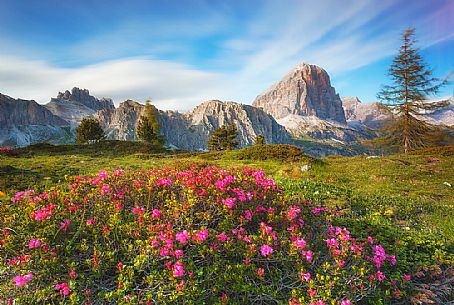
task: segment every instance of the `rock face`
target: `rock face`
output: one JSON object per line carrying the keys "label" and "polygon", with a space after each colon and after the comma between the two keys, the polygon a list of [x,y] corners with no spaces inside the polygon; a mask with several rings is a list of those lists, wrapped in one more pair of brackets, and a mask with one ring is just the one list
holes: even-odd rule
{"label": "rock face", "polygon": [[262,108],[266,112],[270,114],[276,119],[281,119],[289,115],[310,116],[315,116],[321,119],[335,121],[342,124],[346,124],[346,121],[340,98],[331,85],[329,76],[326,71],[317,66],[308,64],[301,64],[290,72],[280,81],[265,92],[257,97],[253,103],[254,106]]}
{"label": "rock face", "polygon": [[362,103],[358,97],[342,97],[342,102],[347,121],[349,125],[354,126],[360,127],[359,124],[365,125],[367,127],[373,129],[378,129],[382,127],[384,123],[389,117],[389,115],[386,110],[380,108],[378,102]]}
{"label": "rock face", "polygon": [[59,92],[56,98],[52,98],[50,102],[44,106],[52,112],[52,113],[70,122],[74,125],[76,125],[83,119],[81,118],[91,116],[96,112],[105,109],[115,109],[114,105],[111,99],[104,98],[100,99],[90,95],[88,89],[81,89],[74,87],[71,91]]}
{"label": "rock face", "polygon": [[48,109],[32,100],[15,99],[0,93],[0,145],[7,146],[23,146],[46,141],[55,142],[63,141],[72,137],[69,132],[69,123],[63,119],[51,113]]}
{"label": "rock face", "polygon": [[[213,100],[202,103],[191,111],[183,114],[172,111],[158,111],[158,120],[161,126],[160,132],[166,139],[166,144],[171,147],[194,151],[207,149],[207,141],[211,132],[223,125],[235,124],[239,135],[240,147],[253,144],[257,135],[263,134],[267,143],[285,143],[290,139],[284,127],[278,125],[274,119],[260,109],[251,106],[238,104],[233,102],[224,102]],[[136,139],[136,129],[140,116],[144,110],[144,105],[129,100],[124,102],[116,109],[105,109],[98,112],[93,116],[99,119],[109,138],[127,140]]]}

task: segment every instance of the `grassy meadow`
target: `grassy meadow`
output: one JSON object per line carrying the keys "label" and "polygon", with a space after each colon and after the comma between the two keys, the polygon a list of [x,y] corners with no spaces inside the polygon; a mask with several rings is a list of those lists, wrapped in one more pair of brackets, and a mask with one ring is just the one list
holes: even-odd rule
{"label": "grassy meadow", "polygon": [[103,170],[112,171],[119,168],[126,171],[172,168],[185,169],[195,163],[202,167],[214,165],[221,168],[260,169],[273,179],[287,197],[300,197],[329,208],[331,221],[337,226],[349,228],[353,236],[364,238],[371,235],[396,255],[401,272],[414,275],[414,284],[407,294],[410,301],[425,300],[445,301],[452,300],[452,274],[454,247],[454,146],[426,149],[406,155],[341,157],[335,156],[317,159],[301,153],[276,146],[267,145],[260,148],[250,148],[226,152],[194,153],[154,151],[137,142],[110,141],[91,145],[62,145],[56,146],[41,144],[0,153],[0,191],[5,193],[0,202],[9,201],[17,191],[31,189],[42,192],[56,185],[67,185],[71,176],[91,176]]}

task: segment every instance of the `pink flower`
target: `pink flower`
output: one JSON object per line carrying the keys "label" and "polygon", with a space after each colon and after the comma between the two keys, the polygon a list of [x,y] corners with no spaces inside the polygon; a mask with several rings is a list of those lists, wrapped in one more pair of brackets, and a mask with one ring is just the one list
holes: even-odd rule
{"label": "pink flower", "polygon": [[247,220],[251,220],[252,219],[252,215],[250,210],[246,210],[245,213],[245,217]]}
{"label": "pink flower", "polygon": [[407,274],[403,274],[403,282],[405,283],[409,281],[410,281],[411,277],[411,276]]}
{"label": "pink flower", "polygon": [[272,254],[273,250],[273,248],[271,246],[267,245],[262,245],[261,248],[261,252],[262,256],[266,257]]}
{"label": "pink flower", "polygon": [[293,219],[296,218],[298,213],[302,211],[301,210],[300,207],[296,206],[290,206],[289,209],[288,213],[288,217],[289,219]]}
{"label": "pink flower", "polygon": [[222,202],[230,209],[232,208],[236,200],[236,198],[226,198],[228,199],[223,199]]}
{"label": "pink flower", "polygon": [[317,292],[317,291],[313,289],[309,289],[307,290],[308,294],[312,297],[316,297],[315,296]]}
{"label": "pink flower", "polygon": [[70,278],[73,279],[74,279],[76,275],[76,271],[75,270],[71,270],[69,276],[70,274]]}
{"label": "pink flower", "polygon": [[391,255],[390,257],[389,255],[389,259],[392,265],[395,265],[396,263],[396,259],[395,255]]}
{"label": "pink flower", "polygon": [[110,189],[110,186],[106,185],[105,185],[103,186],[102,186],[101,190],[101,194],[104,195],[108,193]]}
{"label": "pink flower", "polygon": [[108,174],[106,170],[104,170],[98,173],[98,175],[99,179],[103,181],[108,177]]}
{"label": "pink flower", "polygon": [[63,232],[67,232],[68,229],[70,225],[71,221],[68,219],[60,223],[60,228]]}
{"label": "pink flower", "polygon": [[226,240],[230,240],[230,238],[224,233],[222,233],[216,236],[216,238],[220,241],[222,242]]}
{"label": "pink flower", "polygon": [[302,253],[303,257],[304,255],[305,257],[308,262],[312,262],[313,256],[313,255],[312,251],[308,250],[309,251],[304,251],[303,249]]}
{"label": "pink flower", "polygon": [[175,237],[175,239],[179,241],[180,243],[185,244],[189,238],[189,234],[188,234],[187,230],[185,230],[181,232],[176,234]]}
{"label": "pink flower", "polygon": [[167,178],[163,179],[157,179],[157,185],[160,186],[164,186],[168,185],[168,186],[172,185],[172,183],[171,179]]}
{"label": "pink flower", "polygon": [[41,243],[41,240],[39,239],[31,239],[29,243],[29,249],[36,248],[36,247],[40,247]]}
{"label": "pink flower", "polygon": [[197,241],[202,241],[206,240],[207,236],[208,238],[209,233],[207,229],[202,229],[204,230],[201,230],[195,233],[194,239]]}
{"label": "pink flower", "polygon": [[297,240],[293,242],[293,245],[298,248],[305,248],[306,246],[306,242],[305,240],[301,238],[302,239],[297,239]]}
{"label": "pink flower", "polygon": [[175,277],[182,277],[184,274],[185,273],[183,264],[179,261],[176,261],[172,268],[174,278]]}
{"label": "pink flower", "polygon": [[152,214],[153,217],[155,218],[159,218],[161,216],[161,212],[157,209],[153,209]]}
{"label": "pink flower", "polygon": [[177,259],[181,257],[181,255],[182,257],[184,253],[183,250],[176,250],[174,253],[174,254]]}
{"label": "pink flower", "polygon": [[337,240],[335,238],[331,238],[331,239],[326,240],[326,243],[328,247],[336,247],[337,249],[338,245]]}
{"label": "pink flower", "polygon": [[380,282],[384,280],[385,279],[385,275],[380,271],[377,271],[376,276],[377,274],[377,280]]}
{"label": "pink flower", "polygon": [[258,274],[258,276],[261,277],[264,275],[264,269],[262,268],[258,268],[258,272],[257,270]]}
{"label": "pink flower", "polygon": [[26,274],[28,275],[22,276],[15,276],[13,280],[14,280],[16,286],[20,287],[26,285],[33,277],[34,276],[30,273]]}
{"label": "pink flower", "polygon": [[135,206],[132,210],[132,213],[135,214],[144,214],[145,212],[145,208],[138,206],[136,208]]}
{"label": "pink flower", "polygon": [[307,282],[309,282],[311,278],[311,276],[309,272],[305,273],[302,274],[303,279]]}
{"label": "pink flower", "polygon": [[349,301],[348,299],[346,300],[341,301],[341,305],[351,305],[350,299]]}
{"label": "pink flower", "polygon": [[62,283],[60,284],[56,284],[56,290],[59,290],[60,294],[66,296],[70,294],[70,290],[68,284],[66,283]]}
{"label": "pink flower", "polygon": [[94,225],[95,223],[95,219],[88,219],[86,222],[87,225]]}

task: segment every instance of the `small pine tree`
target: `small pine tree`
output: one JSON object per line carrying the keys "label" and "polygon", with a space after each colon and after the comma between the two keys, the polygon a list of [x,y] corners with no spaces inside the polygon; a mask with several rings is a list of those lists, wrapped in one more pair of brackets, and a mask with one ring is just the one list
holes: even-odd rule
{"label": "small pine tree", "polygon": [[404,32],[402,37],[403,43],[398,53],[389,69],[389,74],[394,84],[384,86],[377,96],[389,111],[393,119],[381,130],[382,136],[376,141],[384,146],[398,148],[402,150],[406,153],[415,149],[436,144],[443,138],[440,128],[426,122],[422,118],[428,111],[432,111],[447,105],[447,101],[437,102],[433,102],[427,101],[427,95],[435,95],[446,82],[432,76],[432,71],[423,60],[419,53],[419,49],[414,47],[415,42],[414,35],[415,29],[409,28]]}
{"label": "small pine tree", "polygon": [[147,144],[157,145],[162,146],[164,142],[163,138],[159,134],[160,125],[157,119],[157,109],[153,106],[148,99],[145,106],[144,115],[140,116],[139,121],[137,128],[137,137]]}
{"label": "small pine tree", "polygon": [[234,124],[230,124],[229,126],[222,125],[221,127],[213,131],[208,140],[208,149],[211,151],[215,151],[232,150],[239,145],[239,141],[236,140],[237,132],[236,128]]}
{"label": "small pine tree", "polygon": [[98,120],[93,118],[83,118],[80,123],[76,130],[76,143],[81,144],[86,144],[90,142],[97,142],[105,138],[104,132]]}
{"label": "small pine tree", "polygon": [[257,135],[255,142],[255,145],[264,145],[265,143],[265,137],[262,135]]}

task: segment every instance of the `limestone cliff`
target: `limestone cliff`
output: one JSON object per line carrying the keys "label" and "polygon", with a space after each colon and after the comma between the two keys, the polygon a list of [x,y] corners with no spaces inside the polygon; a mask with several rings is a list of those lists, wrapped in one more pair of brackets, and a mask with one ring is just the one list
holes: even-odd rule
{"label": "limestone cliff", "polygon": [[270,114],[276,119],[282,119],[289,115],[308,116],[314,116],[324,120],[331,120],[346,125],[346,121],[340,98],[331,85],[328,73],[320,67],[309,64],[301,64],[291,71],[281,80],[255,99],[253,105],[261,108],[266,112]]}

